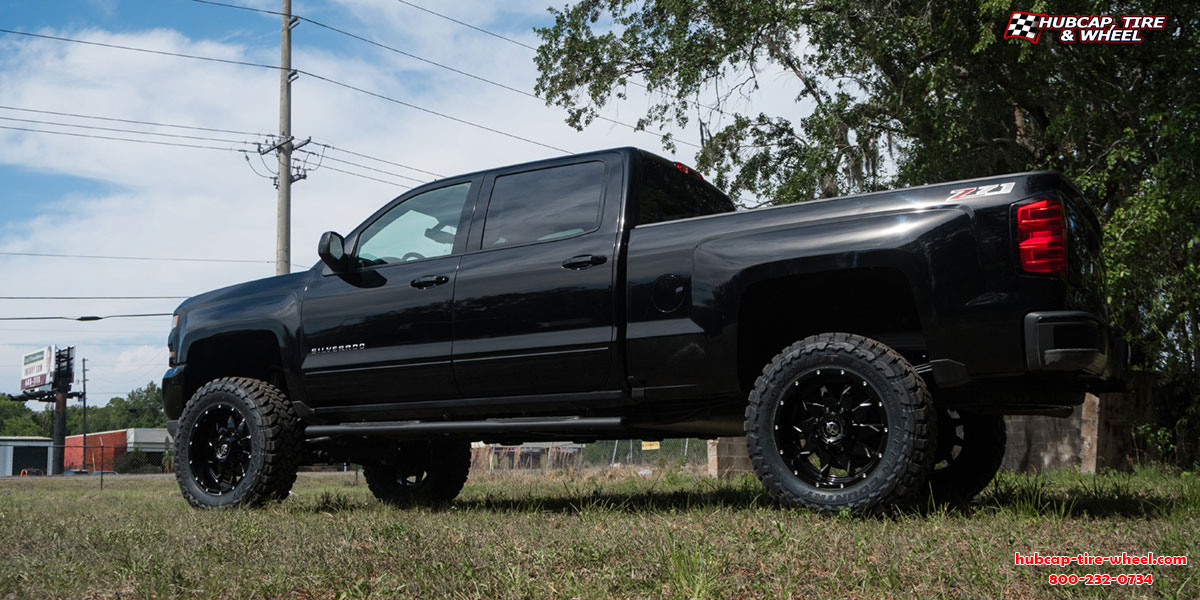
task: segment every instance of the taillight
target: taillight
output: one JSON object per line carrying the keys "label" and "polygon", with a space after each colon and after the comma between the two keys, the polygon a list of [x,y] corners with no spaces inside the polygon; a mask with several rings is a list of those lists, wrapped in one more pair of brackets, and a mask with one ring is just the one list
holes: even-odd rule
{"label": "taillight", "polygon": [[1017,211],[1017,224],[1020,260],[1022,267],[1026,272],[1052,274],[1066,274],[1066,222],[1061,201],[1051,198],[1036,201],[1019,207]]}

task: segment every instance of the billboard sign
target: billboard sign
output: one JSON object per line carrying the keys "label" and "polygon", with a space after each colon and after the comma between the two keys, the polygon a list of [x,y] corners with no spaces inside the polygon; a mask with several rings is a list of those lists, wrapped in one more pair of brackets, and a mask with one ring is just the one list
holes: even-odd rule
{"label": "billboard sign", "polygon": [[53,381],[56,354],[54,346],[50,346],[25,354],[22,359],[21,391],[48,389]]}

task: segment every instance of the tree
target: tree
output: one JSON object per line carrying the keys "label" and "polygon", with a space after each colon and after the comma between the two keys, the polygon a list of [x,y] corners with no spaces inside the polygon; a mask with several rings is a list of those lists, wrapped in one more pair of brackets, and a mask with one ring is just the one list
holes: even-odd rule
{"label": "tree", "polygon": [[35,419],[35,413],[25,403],[13,401],[6,395],[0,395],[0,435],[7,436],[34,436],[43,435],[42,427]]}
{"label": "tree", "polygon": [[[1195,177],[1200,145],[1200,4],[1157,1],[1112,4],[1083,2],[1017,4],[1008,0],[875,2],[863,0],[797,2],[712,0],[582,0],[553,12],[555,24],[537,31],[543,40],[536,59],[540,72],[536,90],[551,103],[567,108],[570,124],[582,128],[633,85],[643,85],[655,100],[638,123],[644,127],[699,124],[701,143],[695,165],[734,196],[746,191],[774,204],[859,192],[1034,169],[1058,169],[1074,180],[1097,209],[1104,227],[1107,279],[1112,317],[1132,342],[1141,367],[1158,371],[1186,400],[1171,418],[1200,420],[1200,278],[1200,181]],[[1143,32],[1143,44],[1063,44],[1046,31],[1038,44],[1002,37],[1011,10],[1063,14],[1166,14],[1167,29]],[[776,114],[742,114],[740,98],[766,85],[790,85],[799,91],[793,106]]]}
{"label": "tree", "polygon": [[[88,411],[88,433],[133,428],[156,428],[165,426],[166,418],[162,408],[161,389],[155,382],[149,382],[144,386],[133,390],[123,398],[117,397],[111,398],[105,406],[90,407]],[[69,435],[76,435],[82,433],[82,406],[72,406],[68,407],[67,428]]]}

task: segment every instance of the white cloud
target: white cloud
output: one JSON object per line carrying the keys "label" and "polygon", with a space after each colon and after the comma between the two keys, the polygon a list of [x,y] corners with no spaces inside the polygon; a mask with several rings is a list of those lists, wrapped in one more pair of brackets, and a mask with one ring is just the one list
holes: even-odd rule
{"label": "white cloud", "polygon": [[[0,130],[0,173],[18,169],[86,178],[107,184],[103,193],[44,198],[45,215],[1,226],[0,251],[272,260],[275,240],[275,190],[235,153],[164,147]],[[3,35],[0,39],[0,105],[270,133],[277,125],[278,75],[273,71]],[[577,152],[632,144],[662,153],[655,136],[599,123],[581,134],[563,124],[563,113],[532,99],[369,46],[349,50],[315,47],[308,41],[322,33],[308,23],[295,30],[295,67],[439,111]],[[294,85],[293,134],[447,175],[558,155],[555,151],[437,117],[303,76]],[[0,295],[188,295],[274,273],[273,265],[52,259],[0,256]],[[296,10],[397,47],[529,91],[537,77],[531,51],[439,19],[396,2],[341,1],[334,7],[297,2]],[[65,321],[0,322],[0,391],[17,388],[19,354],[47,343],[78,346],[78,356],[88,356],[93,390],[122,392],[159,377],[165,368],[167,317],[78,323]],[[324,170],[293,186],[292,263],[312,264],[319,233],[331,229],[346,232],[403,189]],[[92,29],[43,32],[53,35],[277,65],[278,47],[241,45],[235,40],[197,40],[168,29],[118,33]],[[0,303],[0,315],[59,315],[170,312],[178,301],[12,302]],[[476,0],[438,4],[438,10],[485,26],[535,18],[543,12]],[[126,125],[2,112],[4,116],[121,127]],[[633,122],[642,105],[636,98],[620,109],[621,117]],[[536,46],[536,37],[527,29],[504,33]],[[429,178],[397,167],[371,163],[380,169]],[[196,134],[241,141],[245,135]],[[16,125],[65,131],[82,131],[43,125]],[[695,130],[678,134],[684,139],[698,139]],[[325,164],[381,176],[342,164]],[[692,161],[686,147],[677,159]],[[0,187],[0,206],[9,201]]]}

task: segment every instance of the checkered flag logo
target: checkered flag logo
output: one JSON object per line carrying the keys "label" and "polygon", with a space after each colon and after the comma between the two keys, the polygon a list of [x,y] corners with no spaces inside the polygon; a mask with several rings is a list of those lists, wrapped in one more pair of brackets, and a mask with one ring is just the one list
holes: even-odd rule
{"label": "checkered flag logo", "polygon": [[1038,19],[1043,15],[1018,11],[1013,11],[1009,20],[1004,39],[1014,38],[1023,39],[1035,44],[1037,43],[1040,37],[1040,31],[1037,25]]}

